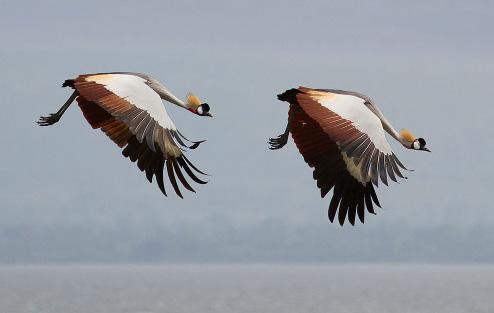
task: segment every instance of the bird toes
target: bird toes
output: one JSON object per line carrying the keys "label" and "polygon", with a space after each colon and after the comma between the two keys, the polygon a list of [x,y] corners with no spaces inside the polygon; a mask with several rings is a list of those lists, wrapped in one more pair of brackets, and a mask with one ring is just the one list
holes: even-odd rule
{"label": "bird toes", "polygon": [[58,114],[54,113],[47,116],[41,116],[36,123],[40,126],[47,126],[52,125],[59,121],[60,120],[60,116]]}
{"label": "bird toes", "polygon": [[271,138],[268,140],[269,148],[269,149],[274,150],[282,148],[287,142],[288,138],[289,137],[284,134],[280,135],[276,138]]}

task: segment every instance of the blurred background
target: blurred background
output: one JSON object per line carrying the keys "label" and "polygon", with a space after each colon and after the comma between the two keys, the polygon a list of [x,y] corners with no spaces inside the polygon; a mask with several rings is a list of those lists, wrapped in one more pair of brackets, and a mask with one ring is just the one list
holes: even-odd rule
{"label": "blurred background", "polygon": [[[243,1],[96,1],[67,2],[49,1],[0,1],[0,126],[0,263],[107,262],[494,262],[494,208],[491,200],[493,169],[492,121],[494,110],[491,85],[494,80],[494,3],[487,1],[344,1]],[[366,214],[366,223],[341,227],[326,219],[330,198],[321,199],[310,169],[298,153],[291,139],[284,150],[268,151],[267,139],[281,133],[286,125],[288,105],[277,100],[275,95],[298,85],[353,90],[370,95],[397,129],[406,128],[426,139],[432,154],[407,151],[389,137],[396,154],[412,171],[407,181],[377,189],[382,206],[375,216]],[[70,90],[60,88],[62,82],[79,74],[109,71],[132,71],[152,74],[180,98],[191,90],[211,105],[212,119],[199,118],[166,103],[168,111],[178,128],[190,139],[208,139],[199,149],[186,154],[200,168],[213,175],[208,185],[197,187],[197,194],[187,193],[183,200],[173,195],[165,198],[106,136],[90,127],[75,104],[55,126],[42,128],[34,124],[39,116],[57,111],[70,94]]]}

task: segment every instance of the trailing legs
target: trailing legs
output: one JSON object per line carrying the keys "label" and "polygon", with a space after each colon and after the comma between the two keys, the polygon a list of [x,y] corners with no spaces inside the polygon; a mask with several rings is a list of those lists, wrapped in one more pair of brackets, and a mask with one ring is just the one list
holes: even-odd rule
{"label": "trailing legs", "polygon": [[53,113],[47,116],[41,116],[37,122],[40,126],[47,126],[52,125],[58,122],[62,116],[68,108],[72,102],[76,99],[78,95],[77,91],[74,91],[72,94],[60,109],[55,113]]}

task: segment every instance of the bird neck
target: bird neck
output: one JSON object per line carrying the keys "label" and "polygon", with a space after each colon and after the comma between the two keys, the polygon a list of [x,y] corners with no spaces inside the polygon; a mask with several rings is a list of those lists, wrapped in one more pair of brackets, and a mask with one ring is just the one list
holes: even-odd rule
{"label": "bird neck", "polygon": [[380,110],[375,106],[371,106],[370,108],[377,117],[381,120],[384,130],[404,146],[408,148],[409,146],[409,142],[402,137],[399,132],[397,132],[391,124],[386,118]]}
{"label": "bird neck", "polygon": [[148,85],[157,93],[158,93],[161,99],[165,100],[185,109],[189,110],[189,106],[183,101],[178,98],[174,95],[164,86],[156,80],[151,78],[149,79],[148,80]]}
{"label": "bird neck", "polygon": [[410,144],[406,139],[401,136],[399,132],[396,131],[388,121],[384,118],[385,119],[381,119],[381,120],[383,127],[385,130],[387,132],[394,138],[398,141],[404,146],[408,148],[409,148]]}

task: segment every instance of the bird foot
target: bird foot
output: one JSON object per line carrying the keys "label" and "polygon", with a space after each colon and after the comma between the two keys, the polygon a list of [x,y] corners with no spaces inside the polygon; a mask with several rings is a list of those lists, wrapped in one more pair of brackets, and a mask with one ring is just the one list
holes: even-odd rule
{"label": "bird foot", "polygon": [[41,116],[37,122],[38,125],[43,126],[47,126],[52,125],[58,122],[59,121],[61,116],[59,114],[55,113],[54,113],[47,116]]}
{"label": "bird foot", "polygon": [[269,149],[274,150],[281,149],[287,143],[288,139],[288,133],[283,133],[285,134],[280,135],[276,138],[270,138],[268,142],[269,146]]}

